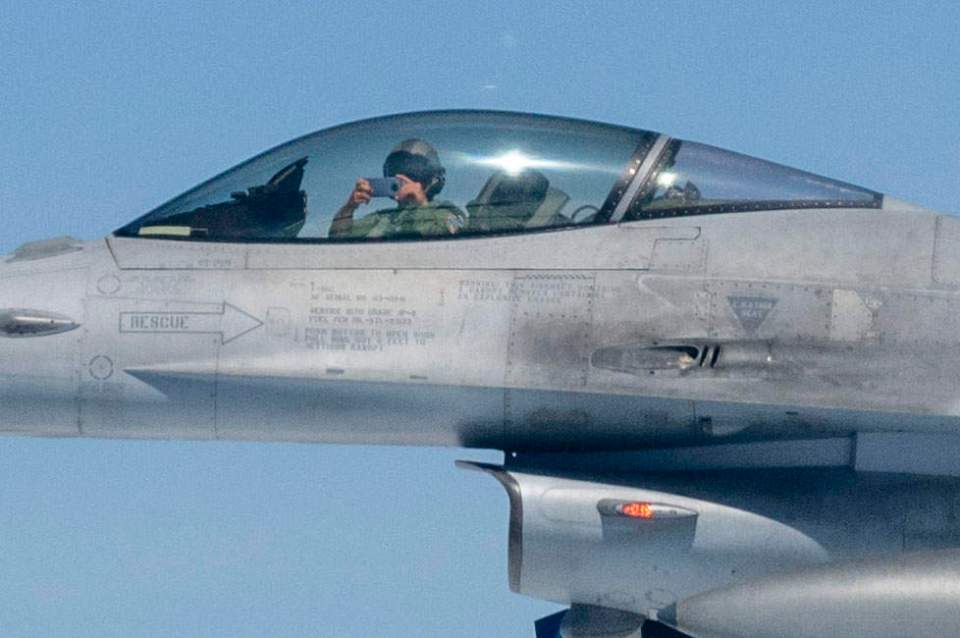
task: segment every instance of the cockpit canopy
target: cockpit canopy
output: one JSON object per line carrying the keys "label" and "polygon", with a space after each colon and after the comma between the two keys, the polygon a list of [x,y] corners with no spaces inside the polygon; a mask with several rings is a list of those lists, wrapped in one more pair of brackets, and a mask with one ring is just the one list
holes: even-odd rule
{"label": "cockpit canopy", "polygon": [[[625,221],[730,212],[806,208],[877,208],[883,200],[878,193],[743,155],[642,130],[548,116],[492,112],[451,111],[407,114],[356,122],[310,134],[266,152],[198,186],[115,232],[118,236],[230,241],[353,241],[423,239],[537,231]],[[398,147],[410,156],[398,158]]]}

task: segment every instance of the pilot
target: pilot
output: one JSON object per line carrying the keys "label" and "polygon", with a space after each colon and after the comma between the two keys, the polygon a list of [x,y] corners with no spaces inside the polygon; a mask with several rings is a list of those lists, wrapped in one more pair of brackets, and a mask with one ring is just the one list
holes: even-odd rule
{"label": "pilot", "polygon": [[374,194],[368,179],[359,178],[345,203],[334,216],[329,231],[329,238],[381,238],[445,236],[459,233],[465,224],[466,215],[451,202],[434,200],[445,185],[445,170],[435,149],[424,140],[413,138],[405,140],[394,147],[386,158],[383,167],[383,176],[396,178],[399,187],[391,197],[398,203],[395,207],[379,210],[355,220],[354,215],[358,207],[369,203]]}

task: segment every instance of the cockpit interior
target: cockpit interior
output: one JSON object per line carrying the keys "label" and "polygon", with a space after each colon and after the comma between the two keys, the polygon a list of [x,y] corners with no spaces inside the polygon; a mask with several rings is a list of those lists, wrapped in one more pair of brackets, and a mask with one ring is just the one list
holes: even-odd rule
{"label": "cockpit interior", "polygon": [[[813,208],[880,208],[883,195],[863,188],[744,155],[643,130],[549,116],[497,112],[445,111],[390,116],[343,125],[301,137],[257,156],[205,182],[116,231],[117,236],[205,241],[322,242],[434,239],[545,231],[682,216]],[[407,184],[416,194],[405,199],[398,188]],[[396,153],[397,144],[409,144],[402,157]]]}

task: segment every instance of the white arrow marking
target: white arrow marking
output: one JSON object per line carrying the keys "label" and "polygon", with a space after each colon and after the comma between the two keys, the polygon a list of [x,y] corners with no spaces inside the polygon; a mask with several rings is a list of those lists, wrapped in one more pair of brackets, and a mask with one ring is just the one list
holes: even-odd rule
{"label": "white arrow marking", "polygon": [[224,303],[219,312],[130,311],[120,313],[120,332],[129,333],[205,334],[220,334],[222,344],[226,344],[263,325],[262,321],[228,303]]}

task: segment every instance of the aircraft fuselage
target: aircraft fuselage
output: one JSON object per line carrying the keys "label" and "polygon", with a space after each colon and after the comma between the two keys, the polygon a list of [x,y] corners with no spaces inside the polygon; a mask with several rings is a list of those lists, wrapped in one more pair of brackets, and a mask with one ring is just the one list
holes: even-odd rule
{"label": "aircraft fuselage", "polygon": [[269,244],[110,238],[48,256],[16,258],[0,267],[0,305],[69,317],[79,328],[54,334],[0,339],[5,365],[0,376],[0,428],[10,432],[64,436],[170,437],[480,446],[507,449],[638,447],[653,441],[699,442],[725,436],[764,438],[874,430],[957,431],[956,385],[960,296],[959,222],[892,201],[880,210],[800,210],[635,222],[524,235],[367,244]]}

